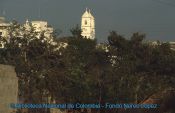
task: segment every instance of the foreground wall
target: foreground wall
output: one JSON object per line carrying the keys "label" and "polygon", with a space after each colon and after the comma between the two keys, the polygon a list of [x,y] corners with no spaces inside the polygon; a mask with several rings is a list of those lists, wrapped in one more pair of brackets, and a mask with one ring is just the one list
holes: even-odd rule
{"label": "foreground wall", "polygon": [[0,63],[0,113],[10,113],[15,109],[11,109],[10,106],[11,103],[17,103],[18,87],[18,79],[16,75],[14,67],[6,65],[1,65]]}

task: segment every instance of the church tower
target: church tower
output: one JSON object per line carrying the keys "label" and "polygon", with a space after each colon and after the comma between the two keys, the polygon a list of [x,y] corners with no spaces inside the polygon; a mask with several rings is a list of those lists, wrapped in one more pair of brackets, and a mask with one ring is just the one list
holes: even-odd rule
{"label": "church tower", "polygon": [[81,35],[85,38],[91,39],[95,39],[95,20],[93,16],[90,11],[90,9],[89,11],[86,7],[86,10],[82,16],[81,25],[82,34]]}

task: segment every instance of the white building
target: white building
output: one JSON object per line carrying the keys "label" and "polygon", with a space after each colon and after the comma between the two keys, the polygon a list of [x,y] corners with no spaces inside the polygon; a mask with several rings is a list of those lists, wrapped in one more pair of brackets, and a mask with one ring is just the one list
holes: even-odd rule
{"label": "white building", "polygon": [[0,17],[0,23],[2,23],[6,20],[5,19],[4,17]]}
{"label": "white building", "polygon": [[4,48],[4,44],[5,44],[3,40],[3,38],[6,38],[7,40],[8,36],[8,30],[10,26],[10,23],[6,23],[6,22],[4,17],[0,17],[0,48]]}
{"label": "white building", "polygon": [[37,37],[40,37],[43,32],[44,34],[44,36],[49,39],[49,38],[53,38],[52,35],[53,31],[54,31],[52,27],[48,25],[49,24],[45,21],[33,21],[29,22],[27,19],[26,22],[24,25],[24,26],[26,29],[26,30],[30,31],[31,29],[31,27],[33,27],[35,32],[37,33]]}
{"label": "white building", "polygon": [[174,50],[175,50],[175,42],[169,42],[170,46],[171,49]]}
{"label": "white building", "polygon": [[160,45],[164,43],[168,43],[170,45],[170,49],[173,50],[175,50],[175,42],[169,41],[171,42],[162,42],[154,41],[150,43],[152,44],[150,45],[156,46]]}
{"label": "white building", "polygon": [[[33,26],[34,30],[35,34],[36,32],[36,36],[34,37],[39,38],[41,38],[39,37],[43,34],[42,33],[44,34],[44,40],[50,43],[53,43],[53,31],[54,31],[52,27],[48,25],[49,24],[45,21],[34,21],[28,22],[30,21],[26,20],[25,24],[21,25],[20,28],[15,31],[12,31],[13,33],[11,34],[16,35],[19,37],[23,37],[24,34],[30,33],[30,30],[31,32]],[[0,43],[0,48],[4,48],[4,40],[3,42],[2,38],[5,38],[7,40],[11,37],[9,36],[11,31],[10,31],[10,27],[12,26],[12,23],[8,23],[6,22],[4,17],[0,17],[0,37],[3,37],[1,38]],[[25,30],[22,29],[25,28]]]}
{"label": "white building", "polygon": [[8,22],[7,24],[4,17],[0,17],[0,36],[5,37],[9,36],[8,35],[8,29],[10,26],[10,24]]}
{"label": "white building", "polygon": [[82,36],[89,39],[95,39],[95,20],[93,16],[90,11],[91,10],[86,9],[86,10],[82,16],[81,25],[82,32]]}

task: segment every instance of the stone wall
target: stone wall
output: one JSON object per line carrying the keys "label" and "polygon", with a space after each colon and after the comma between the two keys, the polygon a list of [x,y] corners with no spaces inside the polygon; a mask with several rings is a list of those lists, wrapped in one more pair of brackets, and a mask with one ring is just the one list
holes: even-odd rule
{"label": "stone wall", "polygon": [[10,104],[13,103],[17,103],[18,89],[18,79],[16,75],[14,67],[6,65],[1,65],[0,63],[0,113],[10,113],[15,109],[10,108]]}

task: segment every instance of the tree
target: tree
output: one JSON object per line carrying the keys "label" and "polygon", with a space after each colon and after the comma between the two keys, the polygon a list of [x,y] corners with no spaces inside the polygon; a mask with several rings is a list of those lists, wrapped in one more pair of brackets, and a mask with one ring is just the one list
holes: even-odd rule
{"label": "tree", "polygon": [[82,37],[81,32],[82,34],[82,30],[80,29],[78,23],[75,28],[73,28],[70,30],[73,36],[73,37],[77,38],[81,38]]}

